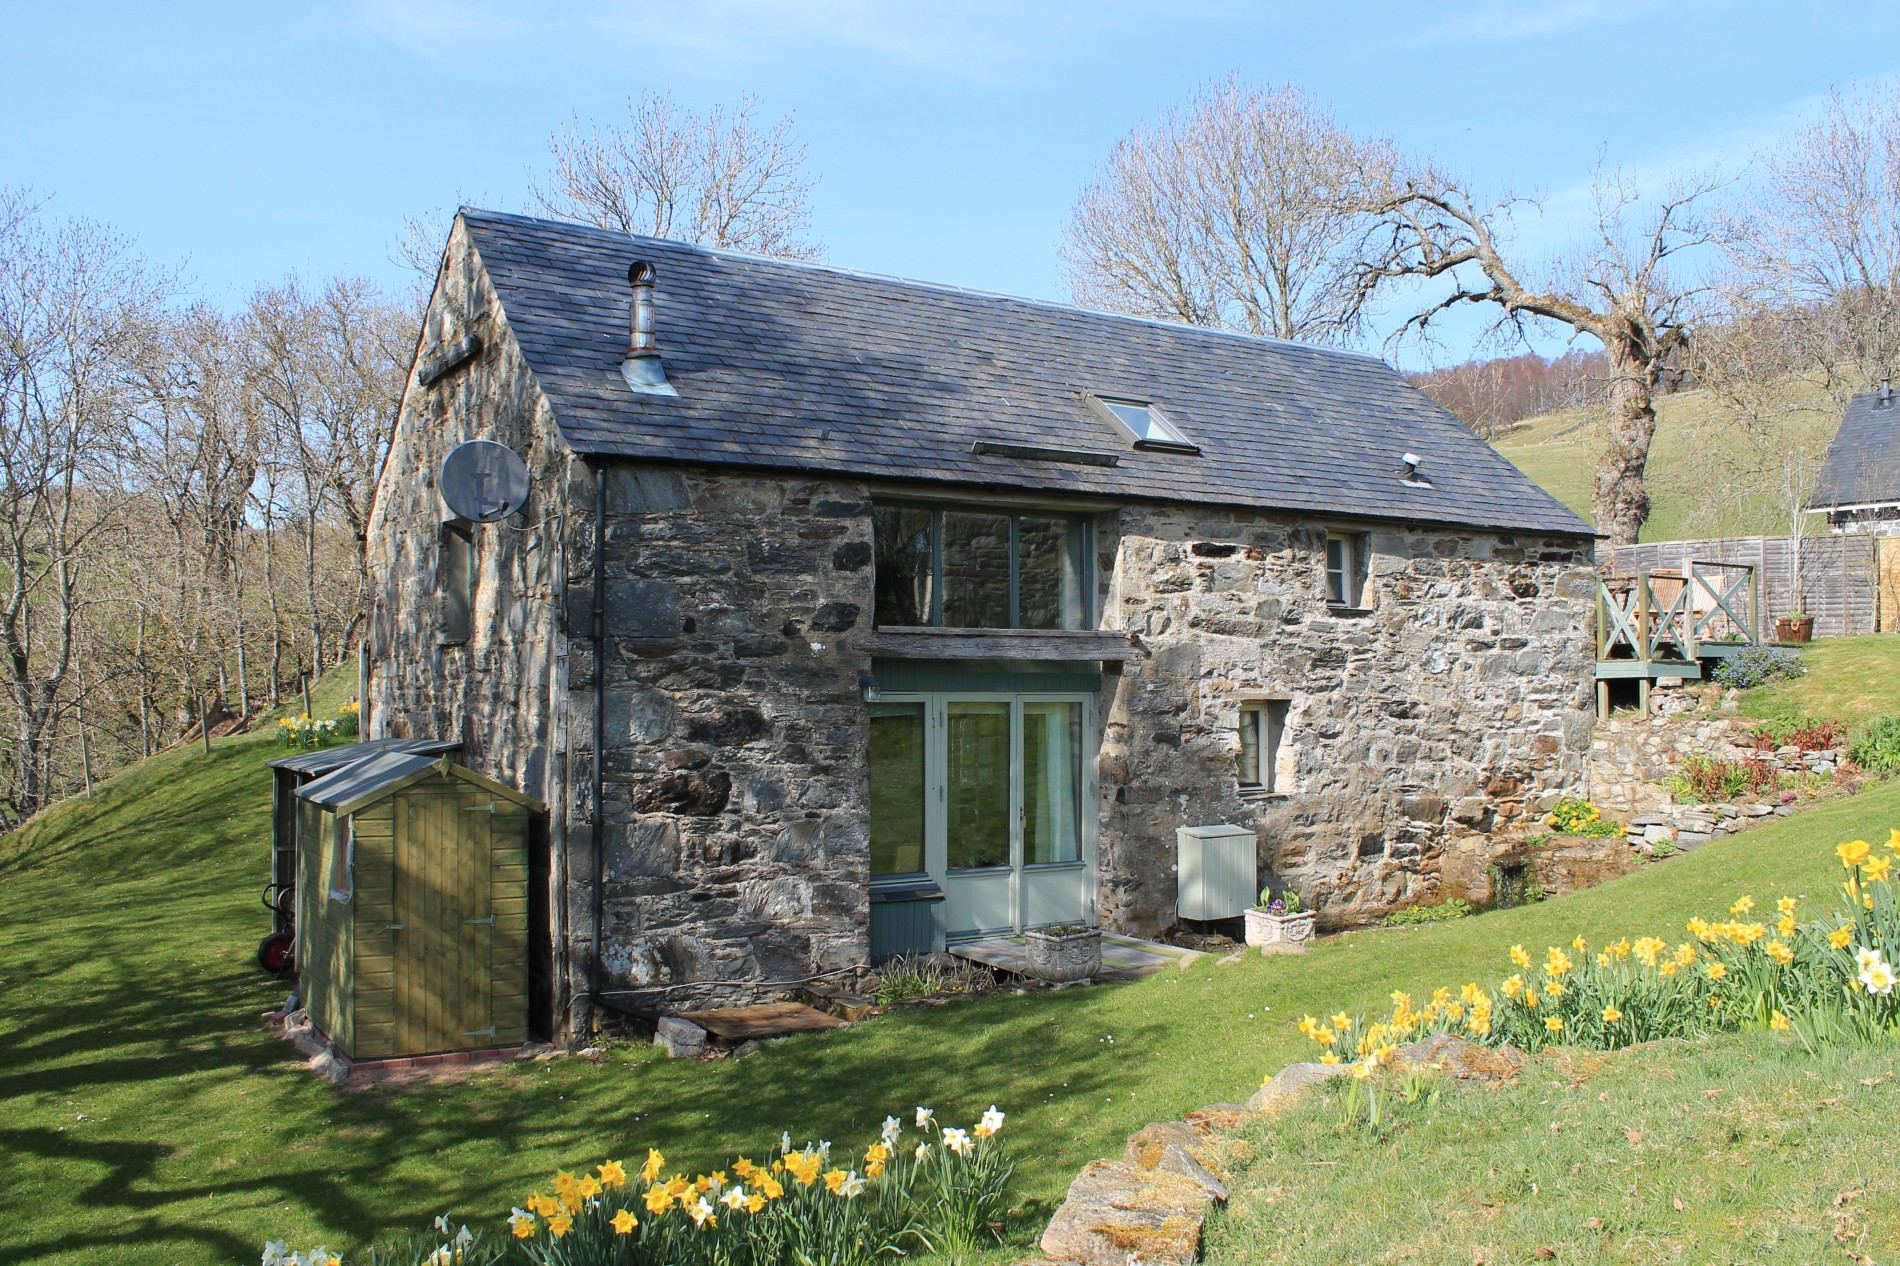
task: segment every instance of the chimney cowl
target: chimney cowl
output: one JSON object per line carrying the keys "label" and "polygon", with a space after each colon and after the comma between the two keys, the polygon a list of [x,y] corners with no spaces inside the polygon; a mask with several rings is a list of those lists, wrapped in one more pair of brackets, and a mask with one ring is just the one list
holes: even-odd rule
{"label": "chimney cowl", "polygon": [[621,362],[622,376],[633,390],[648,394],[677,395],[677,391],[669,383],[662,363],[655,330],[654,285],[657,270],[649,260],[635,260],[628,266],[627,277],[632,292],[628,343]]}

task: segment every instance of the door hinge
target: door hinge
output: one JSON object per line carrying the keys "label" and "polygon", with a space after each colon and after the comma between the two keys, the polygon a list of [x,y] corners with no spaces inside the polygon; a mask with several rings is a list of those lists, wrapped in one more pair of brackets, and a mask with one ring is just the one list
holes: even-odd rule
{"label": "door hinge", "polygon": [[487,925],[494,926],[497,922],[497,916],[493,914],[485,917],[468,919],[463,921],[465,925]]}
{"label": "door hinge", "polygon": [[491,1026],[486,1028],[462,1032],[462,1036],[495,1036],[497,1032],[496,1026]]}
{"label": "door hinge", "polygon": [[406,926],[404,923],[390,923],[385,925],[384,931],[395,931],[404,930]]}

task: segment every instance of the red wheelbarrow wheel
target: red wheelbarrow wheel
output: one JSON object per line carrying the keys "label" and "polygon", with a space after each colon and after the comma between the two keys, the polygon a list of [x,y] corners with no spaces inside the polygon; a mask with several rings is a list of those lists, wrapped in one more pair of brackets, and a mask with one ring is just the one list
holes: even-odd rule
{"label": "red wheelbarrow wheel", "polygon": [[280,977],[292,970],[294,955],[294,935],[288,931],[270,933],[259,943],[256,956],[259,966],[266,972],[274,977]]}

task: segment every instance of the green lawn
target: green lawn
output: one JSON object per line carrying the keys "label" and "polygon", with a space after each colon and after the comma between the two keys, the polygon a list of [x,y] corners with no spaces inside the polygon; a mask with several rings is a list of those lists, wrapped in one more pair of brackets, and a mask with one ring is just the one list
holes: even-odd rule
{"label": "green lawn", "polygon": [[1207,1260],[1215,1266],[1331,1266],[1335,1263],[1514,1263],[1548,1259],[1574,1266],[1667,1262],[1783,1264],[1890,1261],[1900,1246],[1900,1172],[1892,1163],[1891,1123],[1900,1109],[1894,1050],[1851,1050],[1810,1057],[1793,1040],[1752,1034],[1650,1046],[1612,1056],[1565,1050],[1532,1062],[1511,1086],[1444,1085],[1439,1101],[1398,1108],[1383,1137],[1343,1128],[1332,1096],[1312,1096],[1282,1118],[1243,1131],[1255,1154],[1235,1175],[1236,1196],[1210,1229]]}
{"label": "green lawn", "polygon": [[927,1103],[949,1118],[970,1118],[994,1101],[1008,1111],[1025,1207],[1016,1232],[1027,1243],[1082,1162],[1117,1151],[1128,1131],[1213,1101],[1241,1099],[1306,1046],[1291,1024],[1302,1011],[1375,1008],[1388,991],[1504,974],[1503,946],[1679,928],[1689,913],[1721,910],[1736,893],[1818,892],[1833,881],[1832,844],[1900,822],[1900,783],[1878,788],[1561,900],[1448,924],[1334,937],[1304,956],[1195,966],[1141,983],[905,1010],[845,1031],[781,1041],[742,1061],[709,1065],[666,1062],[648,1048],[615,1048],[604,1060],[562,1059],[400,1092],[341,1093],[311,1077],[287,1046],[259,1030],[258,1015],[283,997],[250,963],[267,918],[256,897],[264,877],[269,792],[262,763],[277,751],[260,736],[159,756],[0,845],[0,1176],[0,1261],[81,1263],[254,1261],[266,1236],[352,1247],[385,1227],[421,1227],[440,1210],[489,1226],[555,1165],[640,1155],[651,1144],[688,1166],[762,1148],[779,1133],[867,1141],[886,1112]]}
{"label": "green lawn", "polygon": [[1840,720],[1857,727],[1882,715],[1900,714],[1900,636],[1889,633],[1817,640],[1803,652],[1809,672],[1801,678],[1775,682],[1744,692],[1738,703],[1743,716],[1765,718],[1802,715]]}

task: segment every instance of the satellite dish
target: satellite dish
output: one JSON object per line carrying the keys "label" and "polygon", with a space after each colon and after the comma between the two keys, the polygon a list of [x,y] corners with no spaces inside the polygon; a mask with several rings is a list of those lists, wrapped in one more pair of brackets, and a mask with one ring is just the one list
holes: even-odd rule
{"label": "satellite dish", "polygon": [[495,522],[513,515],[525,505],[529,492],[529,476],[523,461],[512,449],[491,440],[471,440],[458,445],[444,459],[440,470],[439,487],[443,502],[455,517],[476,522]]}

